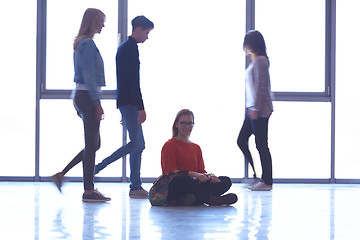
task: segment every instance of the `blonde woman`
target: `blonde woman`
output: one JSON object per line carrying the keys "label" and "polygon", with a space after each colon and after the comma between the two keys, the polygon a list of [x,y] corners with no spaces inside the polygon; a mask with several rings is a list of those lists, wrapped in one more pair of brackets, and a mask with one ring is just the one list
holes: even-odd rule
{"label": "blonde woman", "polygon": [[104,65],[101,55],[93,40],[94,35],[101,32],[102,28],[104,27],[105,15],[102,11],[92,8],[88,8],[84,13],[79,32],[74,41],[74,68],[75,74],[74,81],[76,85],[73,98],[74,104],[79,116],[82,118],[84,127],[85,147],[62,171],[52,176],[52,180],[56,185],[60,191],[64,175],[73,167],[81,161],[83,165],[83,172],[84,192],[82,198],[83,202],[105,202],[112,199],[106,197],[98,191],[94,189],[94,184],[93,180],[94,176],[95,154],[100,146],[100,136],[99,132],[100,122],[103,118],[104,113],[100,101],[101,91],[101,87],[105,86]]}

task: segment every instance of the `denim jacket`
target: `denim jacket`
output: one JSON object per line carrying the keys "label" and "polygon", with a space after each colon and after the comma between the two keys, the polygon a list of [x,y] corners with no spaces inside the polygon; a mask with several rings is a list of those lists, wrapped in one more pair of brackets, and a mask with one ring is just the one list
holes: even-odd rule
{"label": "denim jacket", "polygon": [[101,86],[105,86],[104,65],[103,60],[101,56],[99,51],[94,42],[91,38],[85,38],[80,40],[77,46],[73,56],[74,62],[74,73],[75,71],[74,81],[78,84],[84,84],[86,87],[92,100],[96,104],[100,103],[101,92],[100,90]]}

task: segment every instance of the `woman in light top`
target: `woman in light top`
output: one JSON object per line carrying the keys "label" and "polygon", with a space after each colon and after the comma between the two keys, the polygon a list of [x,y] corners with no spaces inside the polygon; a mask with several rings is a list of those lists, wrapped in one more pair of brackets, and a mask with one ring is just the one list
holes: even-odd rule
{"label": "woman in light top", "polygon": [[249,187],[250,190],[257,191],[268,191],[272,190],[273,179],[272,176],[272,160],[268,145],[268,125],[269,119],[273,111],[272,99],[273,99],[271,88],[269,72],[269,59],[266,52],[266,47],[264,39],[260,31],[252,30],[245,35],[243,46],[246,55],[249,55],[251,59],[251,63],[246,70],[245,89],[245,102],[246,108],[245,119],[237,140],[237,143],[244,155],[245,161],[247,161],[253,165],[253,160],[248,145],[249,138],[253,133],[255,136],[256,147],[259,153],[262,167],[262,174],[261,181],[254,186]]}
{"label": "woman in light top", "polygon": [[187,174],[184,176],[179,176],[172,178],[169,185],[167,201],[169,205],[200,205],[205,203],[209,205],[228,205],[237,202],[237,196],[232,193],[222,195],[229,190],[232,184],[229,177],[221,176],[218,177],[213,174],[206,172],[200,146],[191,142],[189,138],[194,125],[194,115],[189,109],[183,109],[176,116],[172,129],[173,133],[173,137],[164,144],[161,154],[161,165],[163,174],[175,173],[181,171]]}
{"label": "woman in light top", "polygon": [[93,38],[96,33],[100,33],[104,26],[105,14],[98,9],[88,8],[84,13],[79,32],[74,41],[74,69],[75,73],[74,80],[76,87],[74,91],[73,99],[75,108],[83,121],[85,142],[85,148],[77,154],[73,160],[65,167],[63,171],[52,176],[51,178],[61,192],[61,187],[64,176],[72,167],[81,162],[83,166],[83,172],[84,192],[82,198],[83,202],[105,202],[112,199],[106,197],[98,191],[94,189],[94,176],[95,154],[100,146],[100,134],[99,132],[100,122],[103,118],[103,109],[100,102],[101,92],[101,87],[105,86],[104,67],[104,63],[99,51],[94,42]]}

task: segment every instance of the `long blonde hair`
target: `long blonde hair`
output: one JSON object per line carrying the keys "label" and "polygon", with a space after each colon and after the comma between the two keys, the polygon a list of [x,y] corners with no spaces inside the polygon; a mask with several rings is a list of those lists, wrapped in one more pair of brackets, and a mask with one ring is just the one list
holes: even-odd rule
{"label": "long blonde hair", "polygon": [[80,40],[86,38],[91,38],[95,35],[96,31],[95,27],[96,23],[99,19],[100,18],[105,17],[105,15],[101,10],[93,8],[88,8],[84,13],[79,31],[79,32],[75,38],[73,46],[74,50],[76,50],[76,48]]}

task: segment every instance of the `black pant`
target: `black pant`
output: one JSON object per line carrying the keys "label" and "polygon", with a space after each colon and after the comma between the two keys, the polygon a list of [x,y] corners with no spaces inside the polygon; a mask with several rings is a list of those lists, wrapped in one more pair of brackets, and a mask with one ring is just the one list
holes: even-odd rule
{"label": "black pant", "polygon": [[83,167],[83,172],[84,190],[94,190],[94,184],[93,180],[94,176],[95,156],[96,151],[100,148],[100,132],[99,134],[100,121],[96,119],[96,107],[89,96],[88,91],[80,90],[76,90],[74,100],[74,104],[79,116],[83,119],[84,128],[85,148],[77,154],[73,160],[66,166],[62,172],[64,175],[73,167],[82,161]]}
{"label": "black pant", "polygon": [[175,202],[180,197],[186,194],[192,194],[196,197],[196,202],[195,204],[199,205],[203,204],[208,201],[211,195],[220,196],[229,190],[232,184],[229,177],[223,176],[218,177],[220,181],[219,183],[210,183],[208,182],[204,183],[200,183],[196,180],[191,177],[187,176],[179,176],[175,177],[170,181],[168,189],[168,196],[167,201],[170,203]]}
{"label": "black pant", "polygon": [[237,144],[243,153],[246,160],[252,162],[253,160],[249,149],[248,144],[249,137],[253,134],[255,135],[255,139],[256,147],[259,153],[261,162],[262,170],[262,179],[265,184],[271,185],[273,184],[272,171],[272,160],[270,152],[268,146],[268,124],[269,118],[264,118],[260,117],[256,120],[253,120],[248,117],[248,111],[246,111],[245,119],[237,140]]}

